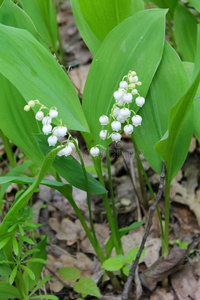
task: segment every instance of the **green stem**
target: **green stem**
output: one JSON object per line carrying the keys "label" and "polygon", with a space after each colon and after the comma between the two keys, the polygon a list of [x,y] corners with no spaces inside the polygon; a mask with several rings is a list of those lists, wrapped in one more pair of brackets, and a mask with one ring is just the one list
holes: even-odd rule
{"label": "green stem", "polygon": [[169,228],[170,210],[170,181],[167,174],[166,173],[166,177],[165,194],[165,231],[164,238],[162,242],[162,256],[166,258],[168,256],[169,252]]}
{"label": "green stem", "polygon": [[7,157],[12,168],[16,167],[17,165],[16,159],[13,153],[11,145],[8,138],[6,136],[0,128],[0,136],[4,145],[5,150],[7,155]]}
{"label": "green stem", "polygon": [[[151,184],[149,180],[146,172],[144,168],[139,155],[138,156],[138,162],[139,164],[146,181],[148,187],[152,198],[155,203],[156,198],[152,188]],[[160,225],[161,233],[162,241],[164,238],[164,231],[163,227],[161,214],[158,206],[156,206],[156,209]],[[137,143],[136,143],[134,138],[132,134],[132,139],[134,146],[134,147],[138,154],[138,148]]]}
{"label": "green stem", "polygon": [[[116,250],[117,254],[123,254],[123,249],[121,243],[121,241],[119,235],[118,224],[116,229],[116,224],[117,224],[113,217],[111,208],[110,207],[108,196],[108,193],[102,195],[103,201],[107,216],[111,232],[113,243]],[[105,188],[105,185],[102,173],[101,162],[100,158],[96,158],[93,160],[98,176],[99,180],[103,187]],[[109,180],[110,182],[111,175],[111,171],[107,171],[110,173]],[[111,193],[113,194],[113,189],[111,189]],[[115,210],[115,206],[114,204],[114,208]]]}

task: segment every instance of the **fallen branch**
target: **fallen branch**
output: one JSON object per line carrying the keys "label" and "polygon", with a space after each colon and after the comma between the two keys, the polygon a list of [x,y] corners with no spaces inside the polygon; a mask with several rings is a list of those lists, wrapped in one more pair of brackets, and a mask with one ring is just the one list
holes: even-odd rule
{"label": "fallen branch", "polygon": [[145,245],[145,243],[149,234],[150,229],[152,224],[152,220],[154,212],[158,203],[161,198],[164,187],[164,183],[166,171],[166,168],[164,163],[162,163],[162,170],[160,178],[160,182],[159,186],[158,191],[155,202],[153,204],[150,208],[149,218],[148,221],[144,235],[138,252],[136,258],[133,262],[130,270],[129,275],[122,294],[122,300],[127,300],[133,279],[134,278],[136,269],[139,262],[139,260]]}

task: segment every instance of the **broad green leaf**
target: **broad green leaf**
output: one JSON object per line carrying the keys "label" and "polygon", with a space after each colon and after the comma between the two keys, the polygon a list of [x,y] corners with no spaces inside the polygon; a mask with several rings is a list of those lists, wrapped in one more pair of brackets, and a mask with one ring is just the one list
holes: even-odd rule
{"label": "broad green leaf", "polygon": [[103,268],[107,271],[115,271],[120,270],[123,266],[125,262],[125,257],[123,255],[119,255],[116,257],[112,257],[107,259],[103,262],[102,267]]}
{"label": "broad green leaf", "polygon": [[190,5],[193,5],[195,9],[199,12],[200,12],[200,4],[199,0],[190,0],[188,1],[192,4]]}
{"label": "broad green leaf", "polygon": [[86,21],[91,29],[98,38],[99,40],[103,41],[106,36],[111,30],[125,19],[130,16],[130,12],[131,0],[95,0],[97,1],[89,0],[78,0],[79,6],[83,16]]}
{"label": "broad green leaf", "polygon": [[[140,90],[140,94],[145,97],[148,91],[151,82],[162,57],[164,41],[165,19],[166,10],[152,9],[153,10],[142,11],[137,13],[133,16],[125,20],[110,32],[102,44],[99,50],[96,54],[92,63],[86,83],[83,95],[83,108],[92,134],[84,136],[89,147],[94,144],[99,144],[101,141],[99,137],[99,133],[102,128],[99,122],[100,115],[108,115],[114,102],[113,93],[117,88],[123,76],[127,74],[129,70],[135,70],[142,82]],[[155,38],[149,38],[153,36]]]}
{"label": "broad green leaf", "polygon": [[[172,108],[170,112],[170,116],[169,120],[168,131],[162,139],[162,140],[155,145],[155,151],[157,151],[162,158],[166,165],[167,171],[168,182],[170,182],[176,174],[184,161],[183,158],[185,158],[187,154],[186,148],[189,148],[189,144],[188,142],[190,137],[187,130],[188,130],[184,123],[185,119],[189,117],[188,111],[192,108],[194,98],[199,85],[200,79],[200,25],[198,28],[198,39],[195,63],[192,80],[192,84],[190,86],[184,94]],[[189,124],[188,122],[188,126],[192,126],[191,123],[191,119]],[[182,159],[179,159],[181,155]],[[179,164],[179,169],[177,168]],[[182,131],[185,130],[185,132]]]}
{"label": "broad green leaf", "polygon": [[94,281],[90,278],[82,277],[79,281],[74,284],[73,289],[78,293],[80,293],[85,296],[84,297],[88,295],[93,296],[98,298],[102,297],[97,286]]}
{"label": "broad green leaf", "polygon": [[12,271],[12,272],[9,278],[9,284],[12,285],[14,281],[17,274],[17,270],[18,266],[16,266]]}
{"label": "broad green leaf", "polygon": [[[200,141],[200,84],[199,86],[194,99],[194,134],[199,141]],[[191,82],[192,79],[192,76],[194,65],[193,63],[188,63],[184,62],[183,64],[188,76]]]}
{"label": "broad green leaf", "polygon": [[[33,272],[35,276],[35,280],[33,280],[29,277],[28,273],[24,272],[23,277],[26,286],[27,292],[27,293],[37,284],[41,276],[41,273],[43,269],[44,265],[45,264],[34,262],[32,262],[27,265]],[[40,242],[38,243],[36,249],[40,250],[40,251],[33,254],[32,258],[45,260],[47,259],[46,246],[46,238],[45,238]]]}
{"label": "broad green leaf", "polygon": [[85,20],[81,12],[78,2],[78,0],[71,0],[71,5],[76,24],[81,35],[84,41],[93,55],[96,53],[100,46],[101,42],[90,28],[89,26]]}
{"label": "broad green leaf", "polygon": [[197,26],[198,22],[195,16],[185,7],[181,5],[177,5],[174,16],[175,37],[178,48],[183,60],[185,61],[194,62],[195,57],[197,32]]}
{"label": "broad green leaf", "polygon": [[[60,175],[71,184],[76,187],[83,190],[86,190],[85,180],[82,168],[78,161],[72,156],[71,155],[67,157],[56,157],[53,166],[58,173]],[[89,185],[90,192],[96,194],[103,194],[107,192],[99,182],[93,177],[88,173],[87,173]],[[36,135],[35,137],[43,153],[47,153],[49,150],[49,146],[44,135]]]}
{"label": "broad green leaf", "polygon": [[129,275],[130,269],[132,267],[128,266],[125,266],[125,268],[124,266],[122,270],[123,272],[127,277]]}
{"label": "broad green leaf", "polygon": [[80,270],[74,267],[64,267],[59,269],[59,273],[63,280],[68,281],[70,281],[77,280],[80,276],[81,275]]}
{"label": "broad green leaf", "polygon": [[15,4],[10,0],[4,0],[0,8],[0,23],[6,25],[19,28],[25,29],[31,33],[41,44],[47,48],[48,48],[46,44],[36,30],[36,28],[29,16],[21,9]]}
{"label": "broad green leaf", "polygon": [[[127,253],[126,259],[126,263],[132,263],[134,259],[135,261],[137,254],[139,250],[139,247],[132,249]],[[146,249],[143,249],[142,254],[141,252],[140,260],[144,257]]]}
{"label": "broad green leaf", "polygon": [[5,264],[0,264],[0,275],[6,275],[6,276],[11,274],[12,270],[12,269]]}
{"label": "broad green leaf", "polygon": [[166,2],[167,8],[168,6],[170,10],[173,14],[175,7],[176,9],[177,4],[179,0],[164,0],[165,4]]}
{"label": "broad green leaf", "polygon": [[20,295],[18,289],[13,286],[10,286],[10,284],[5,282],[0,282],[0,299],[5,300],[13,298],[20,299]]}
{"label": "broad green leaf", "polygon": [[144,9],[144,4],[143,0],[131,0],[131,2],[130,15],[132,15],[139,11]]}
{"label": "broad green leaf", "polygon": [[[59,116],[67,126],[71,129],[87,131],[88,129],[87,123],[83,113],[81,105],[73,85],[64,71],[52,55],[37,42],[30,33],[23,30],[0,25],[0,38],[1,42],[0,55],[1,72],[19,91],[28,102],[31,99],[39,99],[41,103],[42,103],[48,107],[56,106],[59,112]],[[28,116],[32,114],[32,112],[27,112]]]}
{"label": "broad green leaf", "polygon": [[[161,172],[161,158],[154,150],[154,146],[164,135],[168,128],[168,122],[171,108],[178,100],[190,84],[183,66],[176,53],[170,45],[166,43],[165,46],[162,59],[156,74],[152,82],[149,92],[147,96],[145,105],[141,108],[140,114],[143,120],[142,125],[136,128],[134,132],[134,138],[143,154],[152,167],[159,173]],[[192,125],[191,120],[188,120],[188,130]],[[181,153],[180,157],[182,157]]]}
{"label": "broad green leaf", "polygon": [[20,2],[25,12],[29,15],[37,29],[43,37],[48,43],[54,51],[55,52],[57,52],[57,44],[56,46],[57,40],[58,28],[57,24],[56,11],[55,7],[53,6],[53,2],[50,0],[40,1],[42,0],[20,0]]}

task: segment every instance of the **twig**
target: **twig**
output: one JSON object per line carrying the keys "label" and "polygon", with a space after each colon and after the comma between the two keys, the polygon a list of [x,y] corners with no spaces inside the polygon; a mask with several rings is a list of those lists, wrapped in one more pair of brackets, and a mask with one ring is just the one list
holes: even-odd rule
{"label": "twig", "polygon": [[138,252],[136,258],[133,262],[130,270],[128,278],[123,291],[121,300],[127,300],[133,279],[134,278],[136,269],[141,255],[143,250],[152,224],[152,220],[154,212],[162,195],[162,194],[164,187],[164,183],[166,171],[166,168],[164,163],[162,163],[162,169],[158,191],[155,202],[153,204],[150,208],[149,218],[148,221],[144,235]]}

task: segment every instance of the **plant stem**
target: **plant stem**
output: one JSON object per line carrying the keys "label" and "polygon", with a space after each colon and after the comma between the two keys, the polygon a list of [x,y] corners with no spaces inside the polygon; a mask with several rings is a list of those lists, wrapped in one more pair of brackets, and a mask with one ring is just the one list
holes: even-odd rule
{"label": "plant stem", "polygon": [[169,176],[166,176],[166,180],[165,195],[165,230],[164,239],[162,241],[162,255],[165,259],[168,256],[169,252],[169,223],[170,205],[170,181],[168,177]]}
{"label": "plant stem", "polygon": [[[116,229],[115,224],[114,222],[112,212],[110,206],[108,197],[108,193],[102,195],[103,201],[107,216],[111,232],[113,243],[116,250],[117,254],[123,254],[123,252],[122,245],[120,248],[121,243],[119,235],[119,232],[118,229],[116,233]],[[100,158],[96,158],[94,159],[93,159],[95,167],[99,180],[99,181],[105,189],[105,185],[102,173],[101,162]]]}
{"label": "plant stem", "polygon": [[0,136],[4,145],[4,146],[7,156],[8,159],[11,167],[13,168],[17,166],[16,158],[15,157],[13,153],[11,145],[8,138],[6,136],[0,128]]}
{"label": "plant stem", "polygon": [[[152,187],[145,170],[142,163],[139,154],[138,156],[138,162],[139,164],[146,181],[148,187],[152,198],[155,203],[156,198],[154,193]],[[160,207],[156,206],[156,209],[159,221],[161,232],[161,236],[163,240],[164,238],[164,231],[162,221],[162,219],[159,208]],[[137,145],[132,135],[133,144],[134,142],[137,148],[135,149],[138,149]]]}

